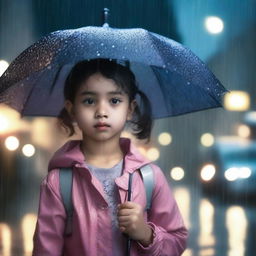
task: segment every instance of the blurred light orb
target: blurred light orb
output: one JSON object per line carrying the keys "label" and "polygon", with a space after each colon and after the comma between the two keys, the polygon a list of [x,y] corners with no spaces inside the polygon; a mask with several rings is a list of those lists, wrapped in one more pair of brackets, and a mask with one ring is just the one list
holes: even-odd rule
{"label": "blurred light orb", "polygon": [[216,172],[216,169],[214,165],[212,164],[206,164],[206,165],[202,167],[200,175],[201,175],[201,179],[205,181],[210,181],[214,176]]}
{"label": "blurred light orb", "polygon": [[244,125],[239,125],[238,129],[237,131],[239,136],[243,138],[248,138],[250,136],[251,132],[250,128],[246,125],[242,124]]}
{"label": "blurred light orb", "polygon": [[183,179],[185,175],[184,169],[180,167],[175,167],[171,169],[170,174],[171,178],[174,180],[178,181]]}
{"label": "blurred light orb", "polygon": [[211,147],[214,143],[214,137],[213,135],[209,133],[206,133],[202,135],[201,138],[201,144],[206,147]]}
{"label": "blurred light orb", "polygon": [[250,107],[250,98],[248,93],[243,91],[232,91],[229,93],[225,94],[224,99],[224,108],[230,111],[245,111],[249,109]]}
{"label": "blurred light orb", "polygon": [[133,137],[133,136],[130,132],[126,131],[122,131],[121,136],[121,137],[128,138],[132,139]]}
{"label": "blurred light orb", "polygon": [[245,179],[250,177],[252,172],[252,170],[248,167],[242,167],[240,168],[239,169],[239,178],[243,178]]}
{"label": "blurred light orb", "polygon": [[32,213],[29,213],[24,216],[23,216],[21,224],[22,229],[23,245],[25,255],[31,254],[31,253],[33,249],[33,235],[36,225],[37,217],[36,215]]}
{"label": "blurred light orb", "polygon": [[19,142],[18,138],[14,136],[10,136],[6,138],[5,143],[6,148],[11,151],[15,151],[19,146],[20,143]]}
{"label": "blurred light orb", "polygon": [[156,148],[153,147],[148,150],[147,151],[146,155],[148,159],[154,161],[158,159],[160,155],[159,150]]}
{"label": "blurred light orb", "polygon": [[0,76],[4,73],[7,68],[8,68],[9,64],[8,62],[4,60],[0,60]]}
{"label": "blurred light orb", "polygon": [[23,146],[22,150],[23,154],[27,157],[30,157],[34,155],[35,153],[35,148],[34,146],[30,144],[27,144]]}
{"label": "blurred light orb", "polygon": [[7,131],[10,125],[8,120],[6,116],[0,114],[0,133],[3,133]]}
{"label": "blurred light orb", "polygon": [[210,16],[205,19],[205,26],[208,32],[212,34],[218,34],[222,32],[224,28],[224,24],[221,18],[220,18],[216,16]]}
{"label": "blurred light orb", "polygon": [[170,144],[172,140],[171,134],[166,132],[161,133],[158,137],[158,141],[161,145],[166,146]]}
{"label": "blurred light orb", "polygon": [[147,156],[147,152],[145,148],[140,146],[141,147],[138,147],[139,152],[144,156]]}
{"label": "blurred light orb", "polygon": [[232,168],[227,169],[224,174],[225,178],[229,181],[234,181],[239,178],[239,168],[235,167],[230,167]]}

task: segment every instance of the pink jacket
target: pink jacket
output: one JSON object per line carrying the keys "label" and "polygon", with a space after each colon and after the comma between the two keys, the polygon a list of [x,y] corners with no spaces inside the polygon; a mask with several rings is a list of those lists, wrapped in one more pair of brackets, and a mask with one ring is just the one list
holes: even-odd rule
{"label": "pink jacket", "polygon": [[[34,236],[34,245],[33,256],[61,256],[64,251],[64,256],[112,256],[112,238],[111,221],[107,209],[108,206],[104,198],[104,192],[100,183],[86,168],[84,163],[85,159],[83,154],[80,149],[80,141],[69,141],[55,153],[49,164],[49,170],[51,170],[41,185],[40,203],[38,215],[38,219]],[[155,184],[152,199],[152,207],[148,217],[146,210],[144,215],[145,219],[153,229],[153,242],[149,247],[144,247],[136,241],[132,241],[131,256],[141,255],[160,256],[169,255],[176,256],[181,255],[186,246],[187,232],[175,200],[163,173],[158,166],[151,164],[154,172],[154,180]],[[120,138],[120,144],[125,154],[123,175],[117,178],[115,181],[119,191],[121,202],[126,202],[128,186],[128,179],[129,173],[134,172],[142,166],[149,163],[136,149],[131,143],[129,139]],[[71,237],[63,238],[64,229],[66,216],[59,190],[59,167],[72,167],[74,171],[73,178],[73,191],[72,196],[74,208],[73,221],[73,232]],[[143,181],[137,171],[133,176],[132,195],[132,201],[141,204],[144,208],[146,205],[146,199]]]}

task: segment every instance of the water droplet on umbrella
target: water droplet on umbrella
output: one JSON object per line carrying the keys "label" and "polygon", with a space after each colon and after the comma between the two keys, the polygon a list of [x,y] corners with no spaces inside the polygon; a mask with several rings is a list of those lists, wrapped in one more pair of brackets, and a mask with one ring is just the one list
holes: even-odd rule
{"label": "water droplet on umbrella", "polygon": [[161,66],[165,69],[166,67],[166,65]]}
{"label": "water droplet on umbrella", "polygon": [[190,85],[190,82],[187,82],[187,85]]}
{"label": "water droplet on umbrella", "polygon": [[112,45],[112,48],[115,48],[115,45]]}
{"label": "water droplet on umbrella", "polygon": [[104,46],[104,43],[99,44],[102,46]]}
{"label": "water droplet on umbrella", "polygon": [[125,45],[124,49],[127,50],[127,47]]}
{"label": "water droplet on umbrella", "polygon": [[98,50],[97,52],[97,56],[100,56],[100,52]]}

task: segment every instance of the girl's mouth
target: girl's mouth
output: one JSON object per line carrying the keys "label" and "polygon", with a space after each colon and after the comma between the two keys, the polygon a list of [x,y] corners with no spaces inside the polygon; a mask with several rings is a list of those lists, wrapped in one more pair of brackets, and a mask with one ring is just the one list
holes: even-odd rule
{"label": "girl's mouth", "polygon": [[110,127],[110,125],[106,123],[97,123],[94,127],[99,130],[105,130]]}

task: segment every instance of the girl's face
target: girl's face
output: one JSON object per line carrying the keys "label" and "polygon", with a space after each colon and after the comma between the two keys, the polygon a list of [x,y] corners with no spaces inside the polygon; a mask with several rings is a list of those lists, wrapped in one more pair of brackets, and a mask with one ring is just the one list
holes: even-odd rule
{"label": "girl's face", "polygon": [[115,137],[119,139],[121,133],[125,125],[126,121],[131,119],[136,104],[135,101],[129,102],[128,95],[121,90],[112,79],[106,78],[99,73],[95,73],[88,78],[84,83],[82,83],[76,94],[73,105],[68,99],[65,103],[66,109],[82,131],[83,137],[98,141],[105,141]]}

